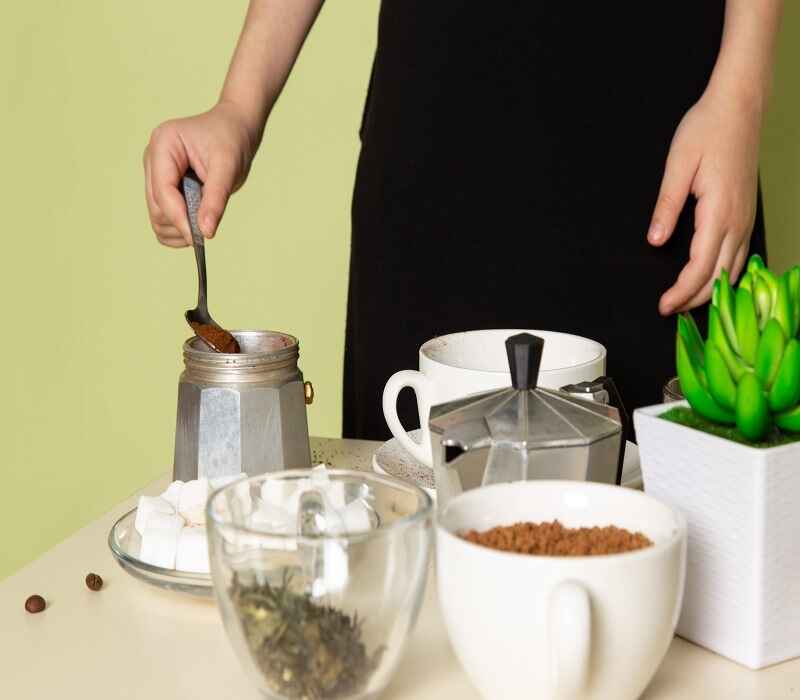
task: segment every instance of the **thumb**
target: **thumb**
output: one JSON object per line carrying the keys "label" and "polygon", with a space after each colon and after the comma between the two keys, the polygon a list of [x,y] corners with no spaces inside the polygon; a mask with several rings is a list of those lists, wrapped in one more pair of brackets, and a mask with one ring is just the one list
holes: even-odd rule
{"label": "thumb", "polygon": [[213,238],[216,232],[230,196],[234,189],[235,177],[235,168],[232,159],[223,157],[211,161],[203,188],[203,195],[198,214],[198,222],[201,230],[206,238]]}
{"label": "thumb", "polygon": [[678,152],[672,147],[668,156],[658,197],[647,236],[650,245],[660,246],[667,242],[672,234],[691,188],[698,165],[685,155]]}

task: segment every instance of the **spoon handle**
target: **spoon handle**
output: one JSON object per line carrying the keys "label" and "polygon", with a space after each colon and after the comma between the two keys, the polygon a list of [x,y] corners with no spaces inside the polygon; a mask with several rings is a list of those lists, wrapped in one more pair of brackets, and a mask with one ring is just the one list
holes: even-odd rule
{"label": "spoon handle", "polygon": [[198,308],[207,316],[207,277],[204,244],[204,239],[197,222],[198,211],[202,197],[202,185],[193,170],[189,168],[182,179],[181,187],[187,209],[198,273]]}

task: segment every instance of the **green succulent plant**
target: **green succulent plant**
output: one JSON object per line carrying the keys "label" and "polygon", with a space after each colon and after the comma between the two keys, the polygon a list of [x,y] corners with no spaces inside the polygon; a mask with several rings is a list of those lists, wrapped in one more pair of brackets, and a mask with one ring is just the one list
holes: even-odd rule
{"label": "green succulent plant", "polygon": [[676,361],[682,392],[695,412],[714,423],[735,425],[749,441],[760,441],[774,425],[784,432],[800,433],[800,341],[797,336],[800,328],[800,266],[795,266],[779,277],[766,268],[760,256],[754,255],[749,260],[746,271],[735,290],[731,284],[726,269],[715,282],[709,316],[707,339],[704,341],[691,314],[687,313],[679,315],[676,345]]}

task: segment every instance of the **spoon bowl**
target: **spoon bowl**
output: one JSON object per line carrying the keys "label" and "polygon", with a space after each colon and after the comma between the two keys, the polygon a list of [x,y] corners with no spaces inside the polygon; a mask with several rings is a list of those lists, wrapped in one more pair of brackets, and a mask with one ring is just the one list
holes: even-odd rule
{"label": "spoon bowl", "polygon": [[214,351],[220,353],[240,353],[241,349],[235,337],[229,332],[219,326],[207,312],[203,313],[202,309],[197,308],[185,311],[185,317],[188,323],[198,337]]}

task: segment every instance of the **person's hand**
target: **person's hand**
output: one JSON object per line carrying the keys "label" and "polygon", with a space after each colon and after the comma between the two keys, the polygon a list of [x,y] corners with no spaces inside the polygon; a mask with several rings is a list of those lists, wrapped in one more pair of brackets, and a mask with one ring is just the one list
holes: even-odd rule
{"label": "person's hand", "polygon": [[736,280],[745,263],[756,212],[758,155],[761,116],[760,109],[722,94],[707,93],[687,112],[676,130],[667,159],[664,177],[647,237],[652,245],[661,246],[669,239],[690,192],[697,198],[694,221],[695,229],[690,248],[690,259],[680,273],[675,284],[660,298],[659,311],[665,315],[690,309],[705,303],[710,298],[714,280],[723,268],[729,271],[732,281]]}
{"label": "person's hand", "polygon": [[221,102],[209,111],[199,115],[164,122],[153,131],[144,153],[145,189],[150,222],[159,242],[169,247],[182,247],[192,244],[185,205],[179,186],[182,177],[190,165],[204,184],[202,201],[198,214],[198,224],[205,237],[213,238],[229,198],[245,181],[258,144],[259,137],[250,130],[233,105]]}

